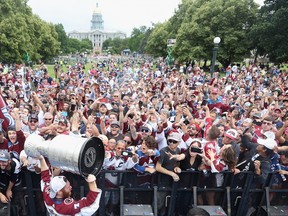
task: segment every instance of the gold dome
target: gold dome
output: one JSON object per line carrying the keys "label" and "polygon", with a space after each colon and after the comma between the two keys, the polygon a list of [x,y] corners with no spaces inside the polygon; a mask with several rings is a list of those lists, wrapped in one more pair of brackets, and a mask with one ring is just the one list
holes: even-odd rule
{"label": "gold dome", "polygon": [[93,10],[93,14],[101,14],[101,11],[98,6],[98,3],[96,3],[96,8]]}

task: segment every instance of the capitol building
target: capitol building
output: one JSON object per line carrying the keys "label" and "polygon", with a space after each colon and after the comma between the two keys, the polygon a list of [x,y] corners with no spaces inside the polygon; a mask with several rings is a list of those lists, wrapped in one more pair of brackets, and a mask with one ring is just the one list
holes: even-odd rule
{"label": "capitol building", "polygon": [[91,27],[90,31],[85,32],[73,31],[68,33],[68,37],[70,38],[79,39],[77,40],[89,39],[92,43],[94,51],[101,52],[102,50],[102,46],[104,41],[110,38],[112,39],[116,38],[120,38],[122,39],[126,38],[126,34],[123,32],[119,31],[115,31],[113,32],[104,30],[104,22],[102,16],[101,10],[98,8],[98,4],[97,2],[95,10],[93,11],[91,23]]}

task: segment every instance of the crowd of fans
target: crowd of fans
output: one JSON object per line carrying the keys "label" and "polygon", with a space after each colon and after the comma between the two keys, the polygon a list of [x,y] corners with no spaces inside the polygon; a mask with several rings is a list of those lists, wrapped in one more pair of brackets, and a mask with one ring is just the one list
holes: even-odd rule
{"label": "crowd of fans", "polygon": [[[158,173],[161,177],[161,187],[170,186],[172,181],[181,181],[179,174],[183,171],[203,171],[202,186],[213,187],[221,187],[221,172],[228,170],[237,175],[244,171],[250,171],[254,173],[253,185],[260,188],[271,171],[277,171],[272,187],[281,188],[288,173],[288,147],[287,143],[288,129],[288,80],[285,70],[279,70],[276,66],[268,67],[261,67],[253,64],[240,66],[232,65],[224,69],[223,76],[216,72],[212,77],[195,64],[182,65],[179,70],[168,66],[160,60],[127,59],[121,64],[112,58],[85,70],[80,63],[70,67],[55,65],[55,76],[58,80],[49,76],[46,66],[42,64],[40,68],[11,67],[0,65],[1,89],[0,103],[2,124],[0,132],[0,165],[1,171],[0,180],[1,188],[0,199],[3,204],[24,194],[16,188],[21,186],[21,170],[26,169],[31,172],[34,187],[40,187],[39,162],[25,154],[24,147],[25,139],[31,134],[40,134],[46,139],[52,139],[59,134],[86,137],[100,137],[105,147],[105,158],[102,169],[115,170],[134,169],[143,187],[149,183],[150,179],[148,174]],[[107,215],[116,214],[119,207],[119,192],[105,191],[105,202]],[[105,178],[107,187],[118,188],[119,176],[112,173],[106,173]],[[159,192],[157,199],[159,215],[165,215],[165,198],[168,192]],[[198,203],[202,204],[206,202],[212,206],[216,201],[215,192],[206,192],[206,200],[198,195]],[[22,198],[20,198],[21,214],[28,215]],[[38,202],[39,215],[45,212],[44,202]],[[40,193],[37,199],[41,199]]]}

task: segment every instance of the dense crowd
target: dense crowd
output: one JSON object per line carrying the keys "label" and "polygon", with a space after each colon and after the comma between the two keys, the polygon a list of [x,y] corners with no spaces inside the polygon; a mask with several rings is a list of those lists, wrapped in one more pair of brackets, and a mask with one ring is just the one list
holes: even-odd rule
{"label": "dense crowd", "polygon": [[[81,63],[70,66],[65,66],[56,63],[54,68],[55,78],[50,77],[45,64],[33,69],[19,65],[14,66],[0,65],[1,91],[0,103],[2,124],[0,132],[0,163],[1,171],[0,182],[1,186],[0,201],[5,203],[18,197],[22,207],[21,214],[26,215],[22,191],[14,189],[21,186],[21,170],[26,169],[31,172],[34,186],[39,188],[40,176],[39,161],[26,155],[24,148],[25,139],[31,134],[39,134],[47,140],[52,139],[59,134],[84,137],[100,137],[105,147],[105,157],[102,169],[115,170],[131,169],[138,173],[143,187],[151,181],[145,173],[160,173],[163,187],[171,185],[172,181],[181,181],[178,174],[182,171],[203,171],[202,186],[219,187],[224,183],[220,172],[228,170],[238,176],[243,171],[250,171],[254,173],[253,183],[257,188],[264,184],[270,171],[278,171],[273,180],[273,187],[280,188],[286,181],[285,175],[288,174],[288,147],[287,143],[288,127],[288,82],[285,70],[280,70],[277,66],[233,65],[211,75],[204,72],[195,62],[177,67],[168,67],[162,60],[127,59],[120,64],[116,59],[110,58],[86,70]],[[119,192],[105,191],[105,202],[107,215],[115,214],[119,208]],[[112,173],[106,173],[105,178],[107,187],[118,188],[119,176]],[[157,199],[159,215],[165,215],[165,198],[168,192],[159,192]],[[202,205],[206,202],[211,205],[215,204],[215,192],[206,192],[206,201],[198,195],[198,203]],[[43,202],[37,202],[39,206],[39,214],[44,214],[45,210]],[[180,213],[187,214],[186,205]],[[252,196],[250,204],[252,207],[254,201]],[[38,199],[42,199],[38,192]]]}

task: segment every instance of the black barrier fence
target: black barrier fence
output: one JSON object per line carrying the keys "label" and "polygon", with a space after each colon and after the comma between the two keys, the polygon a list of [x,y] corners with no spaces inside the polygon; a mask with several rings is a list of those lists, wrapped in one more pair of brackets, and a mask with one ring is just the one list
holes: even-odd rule
{"label": "black barrier fence", "polygon": [[[226,172],[214,174],[194,171],[191,172],[185,171],[180,174],[180,182],[173,182],[171,178],[158,173],[152,174],[145,173],[144,175],[131,171],[122,171],[102,170],[97,177],[97,186],[103,190],[99,210],[93,215],[105,216],[109,212],[113,211],[117,215],[133,215],[128,213],[133,209],[134,215],[136,211],[142,212],[142,215],[166,215],[170,216],[177,215],[186,215],[187,211],[194,206],[198,206],[205,209],[212,215],[227,215],[232,216],[257,215],[288,215],[288,184],[284,181],[281,186],[273,184],[274,173],[270,173],[265,184],[256,188],[253,182],[254,174],[250,172],[242,172],[236,176],[230,172]],[[39,199],[36,194],[41,189],[33,187],[31,173],[26,170],[23,174],[23,187],[25,204],[28,211],[28,215],[34,216],[39,215]],[[87,194],[88,190],[87,183],[81,176],[68,173],[67,177],[73,188],[73,198],[79,199]],[[0,215],[16,215],[15,210],[11,211],[11,209],[15,204],[10,204],[0,209]],[[116,187],[107,186],[105,179],[111,177],[116,181]]]}

